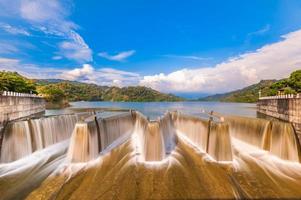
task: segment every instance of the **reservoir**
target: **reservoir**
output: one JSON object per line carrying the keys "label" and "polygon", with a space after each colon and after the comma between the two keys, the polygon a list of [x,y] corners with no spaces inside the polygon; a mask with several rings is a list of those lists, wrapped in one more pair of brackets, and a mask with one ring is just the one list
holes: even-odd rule
{"label": "reservoir", "polygon": [[237,103],[215,102],[196,101],[176,102],[115,102],[97,101],[93,102],[85,101],[81,101],[77,102],[71,102],[70,105],[72,106],[64,109],[46,110],[46,115],[69,114],[80,108],[85,109],[91,109],[95,108],[102,109],[124,109],[128,110],[129,109],[136,110],[142,113],[151,119],[155,119],[160,116],[164,114],[168,111],[173,111],[177,110],[183,113],[191,115],[198,116],[202,115],[202,113],[212,111],[226,115],[233,115],[249,117],[256,117],[256,104],[250,103]]}

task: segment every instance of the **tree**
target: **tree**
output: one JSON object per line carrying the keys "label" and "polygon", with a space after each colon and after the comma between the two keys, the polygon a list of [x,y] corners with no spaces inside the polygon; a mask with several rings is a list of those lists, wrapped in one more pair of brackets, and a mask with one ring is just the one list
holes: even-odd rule
{"label": "tree", "polygon": [[29,93],[31,92],[37,94],[35,84],[30,80],[22,76],[16,72],[0,71],[0,91],[8,91],[24,93]]}
{"label": "tree", "polygon": [[46,101],[54,103],[62,102],[65,98],[66,97],[63,90],[59,89],[55,84],[49,84],[51,85],[39,86],[38,89],[38,93],[42,95],[46,100]]}
{"label": "tree", "polygon": [[298,71],[294,71],[293,74],[292,72],[288,80],[288,84],[291,88],[297,92],[301,92],[301,70],[296,70]]}

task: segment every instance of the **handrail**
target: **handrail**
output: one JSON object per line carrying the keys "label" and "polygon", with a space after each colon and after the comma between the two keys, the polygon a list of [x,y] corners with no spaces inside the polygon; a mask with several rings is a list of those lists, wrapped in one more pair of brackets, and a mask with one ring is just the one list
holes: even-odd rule
{"label": "handrail", "polygon": [[9,91],[2,91],[4,92],[0,93],[0,96],[7,96],[22,97],[31,97],[38,98],[42,98],[42,97],[36,94],[25,93],[21,93]]}
{"label": "handrail", "polygon": [[259,100],[275,99],[290,99],[297,98],[301,98],[301,94],[297,93],[299,94],[288,94],[282,95],[270,96],[260,97]]}

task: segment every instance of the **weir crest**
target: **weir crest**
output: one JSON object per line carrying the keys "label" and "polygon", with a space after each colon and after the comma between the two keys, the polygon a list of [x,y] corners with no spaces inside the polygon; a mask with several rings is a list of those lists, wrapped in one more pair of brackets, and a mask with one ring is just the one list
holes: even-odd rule
{"label": "weir crest", "polygon": [[[104,113],[81,113],[70,115],[54,116],[10,122],[5,129],[1,152],[0,177],[0,191],[3,199],[10,199],[23,198],[34,199],[42,194],[47,200],[53,197],[50,193],[54,195],[59,199],[72,198],[95,198],[106,199],[110,197],[106,191],[118,193],[120,198],[129,199],[142,199],[138,196],[143,193],[143,197],[153,198],[152,194],[162,198],[204,198],[209,196],[213,198],[250,198],[256,196],[260,198],[301,197],[301,179],[300,146],[293,128],[289,123],[233,116],[224,116],[220,120],[206,119],[177,112],[169,112],[156,120],[149,120],[142,114],[136,111],[131,111],[114,114],[104,115]],[[259,191],[253,184],[266,186]],[[52,184],[50,189],[47,184]]]}

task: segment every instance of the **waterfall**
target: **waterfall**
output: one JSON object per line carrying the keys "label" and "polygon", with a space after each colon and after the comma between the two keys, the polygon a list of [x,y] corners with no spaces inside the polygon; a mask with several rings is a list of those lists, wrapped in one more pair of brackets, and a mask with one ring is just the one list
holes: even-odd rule
{"label": "waterfall", "polygon": [[7,126],[4,132],[4,136],[2,144],[1,153],[1,163],[11,162],[17,160],[21,158],[29,155],[33,152],[31,135],[28,121],[17,121],[19,122],[9,123]]}
{"label": "waterfall", "polygon": [[174,123],[176,128],[179,133],[177,134],[183,135],[188,138],[188,140],[202,150],[206,152],[216,160],[219,161],[232,161],[232,152],[231,141],[229,132],[229,128],[227,124],[220,122],[216,122],[203,119],[198,117],[190,116],[178,113],[179,112],[173,112]]}
{"label": "waterfall", "polygon": [[124,113],[120,115],[103,118],[101,117],[101,113],[96,114],[98,115],[88,117],[83,121],[76,124],[72,135],[67,157],[68,161],[73,163],[80,162],[86,162],[90,160],[94,159],[98,156],[100,152],[104,150],[113,143],[119,138],[133,131],[133,117],[131,113]]}
{"label": "waterfall", "polygon": [[165,158],[167,153],[169,154],[173,149],[175,145],[175,138],[173,129],[170,123],[170,116],[171,115],[167,114],[162,118],[156,121],[149,121],[140,113],[136,111],[136,120],[134,134],[137,136],[138,140],[136,141],[138,146],[138,151],[141,155],[142,161],[159,161]]}
{"label": "waterfall", "polygon": [[105,118],[101,118],[98,114],[93,118],[88,118],[83,122],[77,123],[73,132],[67,158],[72,162],[85,162],[96,158],[99,153],[104,150],[116,140],[124,135],[134,135],[137,139],[136,141],[141,157],[143,161],[161,161],[174,150],[177,142],[177,134],[183,135],[189,139],[194,144],[211,155],[216,161],[228,161],[232,160],[232,151],[228,125],[223,123],[217,123],[208,121],[198,118],[175,113],[167,113],[161,118],[155,121],[150,121],[144,117],[140,112],[133,112]]}
{"label": "waterfall", "polygon": [[229,116],[225,118],[225,122],[229,123],[230,131],[231,136],[242,141],[260,148],[269,152],[283,159],[293,161],[300,162],[300,157],[301,153],[300,148],[296,134],[291,124],[289,123],[278,121],[270,121],[263,119],[251,118],[243,117]]}
{"label": "waterfall", "polygon": [[214,122],[210,123],[210,131],[208,143],[208,148],[207,153],[212,156],[215,160],[220,161],[232,161],[232,149],[230,136],[229,131],[229,127],[227,124],[223,123],[212,123]]}
{"label": "waterfall", "polygon": [[64,140],[70,138],[72,132],[74,128],[75,123],[77,122],[78,118],[76,115],[62,115],[60,116],[56,116],[37,119],[30,120],[33,128],[33,132],[32,130],[33,135],[38,136],[38,138],[42,138],[40,146],[44,147],[43,148],[56,143]]}
{"label": "waterfall", "polygon": [[60,115],[62,116],[42,117],[44,118],[26,120],[13,122],[9,123],[7,127],[4,132],[4,137],[2,142],[1,157],[1,163],[5,163],[15,161],[36,151],[48,147],[48,146],[70,138],[70,137],[78,118],[76,115]]}
{"label": "waterfall", "polygon": [[184,135],[197,146],[204,151],[206,151],[207,147],[208,135],[209,120],[207,120],[200,118],[174,112],[173,114],[172,114],[175,127],[177,131]]}
{"label": "waterfall", "polygon": [[272,124],[271,132],[269,142],[270,140],[270,145],[269,151],[283,159],[288,160],[299,162],[301,161],[300,157],[301,155],[300,148],[297,137],[291,124],[289,123],[273,121]]}
{"label": "waterfall", "polygon": [[133,117],[131,113],[124,113],[119,115],[102,118],[100,114],[97,117],[98,126],[99,124],[101,150],[105,149],[110,145],[117,139],[122,136],[127,134],[133,131],[134,125],[134,121]]}
{"label": "waterfall", "polygon": [[[239,117],[224,117],[225,121],[215,121],[182,114],[178,112],[170,112],[155,120],[149,120],[139,112],[125,112],[117,115],[106,115],[101,113],[57,116],[53,117],[12,122],[6,127],[1,157],[6,163],[0,163],[0,189],[1,199],[31,199],[108,199],[112,198],[125,199],[246,199],[301,199],[301,163],[295,162],[300,160],[300,147],[291,123]],[[70,141],[66,139],[71,136]]]}

